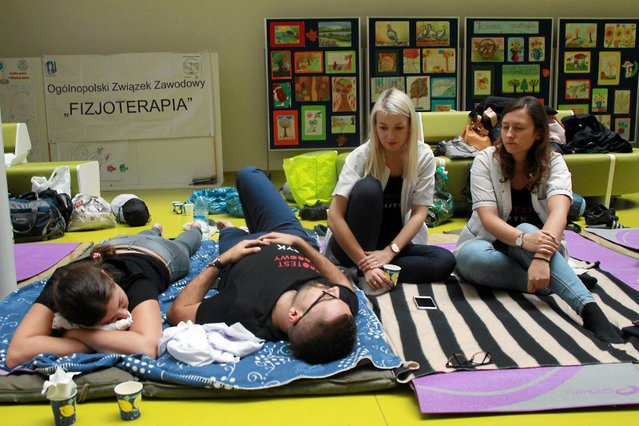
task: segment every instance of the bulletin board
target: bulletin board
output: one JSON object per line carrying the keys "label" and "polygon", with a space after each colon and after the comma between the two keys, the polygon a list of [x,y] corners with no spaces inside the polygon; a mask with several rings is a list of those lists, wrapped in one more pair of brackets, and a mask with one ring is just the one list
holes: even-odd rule
{"label": "bulletin board", "polygon": [[361,82],[359,18],[337,18],[291,19],[265,19],[266,62],[269,135],[269,149],[274,150],[356,148],[361,142]]}
{"label": "bulletin board", "polygon": [[639,49],[637,37],[637,29],[639,19],[609,19],[559,18],[559,36],[557,40],[557,50],[558,54],[556,104],[558,109],[571,109],[576,113],[592,113],[599,121],[631,142],[635,140],[636,131],[639,60]]}
{"label": "bulletin board", "polygon": [[490,95],[516,98],[526,95],[535,96],[544,104],[551,104],[552,37],[553,33],[553,18],[466,18],[464,95],[465,109],[470,110],[485,97]]}
{"label": "bulletin board", "polygon": [[369,88],[367,98],[370,110],[382,92],[389,88],[394,87],[408,93],[417,111],[446,111],[458,109],[460,81],[459,52],[459,18],[412,17],[408,18],[368,17],[368,56]]}

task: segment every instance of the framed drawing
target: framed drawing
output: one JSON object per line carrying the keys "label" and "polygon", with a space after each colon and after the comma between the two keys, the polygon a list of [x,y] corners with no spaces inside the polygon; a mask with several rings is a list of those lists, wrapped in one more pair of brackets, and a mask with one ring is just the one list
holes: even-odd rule
{"label": "framed drawing", "polygon": [[269,45],[271,48],[294,47],[304,47],[305,43],[304,21],[283,21],[281,22],[269,22],[269,38],[270,42]]}
{"label": "framed drawing", "polygon": [[275,131],[275,144],[281,146],[299,145],[298,125],[298,111],[294,110],[282,110],[273,112],[273,127]]}
{"label": "framed drawing", "polygon": [[326,107],[323,105],[307,105],[301,107],[301,113],[302,121],[301,126],[302,130],[301,135],[302,140],[324,140],[326,137]]}

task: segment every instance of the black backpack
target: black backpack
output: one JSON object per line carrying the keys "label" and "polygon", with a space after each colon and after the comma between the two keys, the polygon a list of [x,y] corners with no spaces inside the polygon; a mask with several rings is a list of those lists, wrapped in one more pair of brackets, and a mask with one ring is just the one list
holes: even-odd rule
{"label": "black backpack", "polygon": [[9,202],[10,206],[10,215],[13,228],[14,239],[16,243],[30,242],[48,240],[63,237],[67,224],[56,204],[55,199],[50,197],[40,197],[35,193],[31,192],[19,195],[17,198],[10,198]]}

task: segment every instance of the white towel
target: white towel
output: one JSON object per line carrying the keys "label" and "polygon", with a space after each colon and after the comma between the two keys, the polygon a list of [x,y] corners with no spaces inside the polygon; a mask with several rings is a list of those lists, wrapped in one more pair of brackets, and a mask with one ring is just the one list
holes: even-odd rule
{"label": "white towel", "polygon": [[215,323],[200,325],[189,322],[181,322],[176,326],[165,329],[158,343],[158,351],[160,355],[166,351],[177,360],[193,366],[204,366],[215,362],[220,363],[238,362],[241,358],[257,351],[263,346],[264,340],[258,338],[238,322],[230,326],[223,323]]}
{"label": "white towel", "polygon": [[55,313],[52,324],[52,329],[68,329],[83,328],[90,329],[113,330],[126,330],[130,328],[133,322],[131,313],[127,311],[127,318],[118,320],[112,323],[106,325],[86,327],[70,322],[59,313]]}

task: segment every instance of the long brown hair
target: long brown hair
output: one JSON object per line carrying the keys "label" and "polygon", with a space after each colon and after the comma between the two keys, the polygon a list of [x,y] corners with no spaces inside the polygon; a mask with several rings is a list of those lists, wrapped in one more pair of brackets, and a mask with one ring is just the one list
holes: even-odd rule
{"label": "long brown hair", "polygon": [[112,246],[98,246],[93,249],[91,255],[92,262],[83,261],[67,266],[65,271],[53,283],[53,297],[55,309],[66,319],[76,324],[88,327],[98,324],[106,314],[106,308],[114,290],[114,283],[120,280],[121,271],[109,264],[104,262],[105,259],[116,254]]}
{"label": "long brown hair", "polygon": [[[545,109],[535,97],[527,96],[515,100],[503,109],[502,120],[508,113],[522,109],[527,111],[532,120],[535,130],[542,136],[535,140],[531,149],[527,152],[524,170],[529,180],[527,186],[529,190],[534,191],[536,186],[548,175],[550,168],[551,153],[548,118]],[[507,152],[500,137],[496,143],[496,150],[494,154],[500,161],[504,182],[513,178],[515,162],[511,154]]]}

